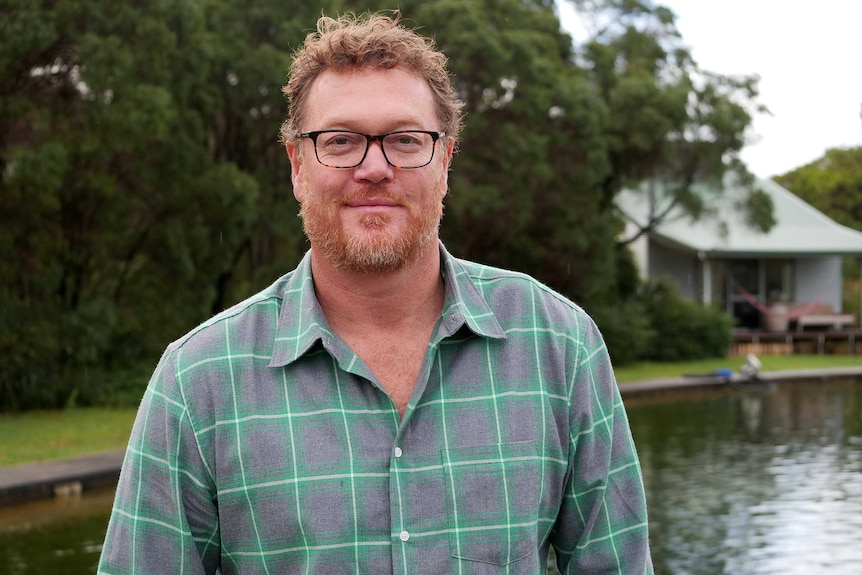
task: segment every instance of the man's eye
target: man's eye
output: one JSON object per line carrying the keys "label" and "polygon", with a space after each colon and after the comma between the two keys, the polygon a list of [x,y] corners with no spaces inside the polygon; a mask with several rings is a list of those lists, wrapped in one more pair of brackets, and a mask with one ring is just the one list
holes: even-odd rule
{"label": "man's eye", "polygon": [[394,134],[389,137],[385,143],[403,150],[415,147],[422,146],[423,143],[419,136],[415,134],[406,133]]}
{"label": "man's eye", "polygon": [[343,134],[336,134],[325,138],[323,142],[324,146],[331,147],[340,147],[356,145],[357,139],[349,135]]}

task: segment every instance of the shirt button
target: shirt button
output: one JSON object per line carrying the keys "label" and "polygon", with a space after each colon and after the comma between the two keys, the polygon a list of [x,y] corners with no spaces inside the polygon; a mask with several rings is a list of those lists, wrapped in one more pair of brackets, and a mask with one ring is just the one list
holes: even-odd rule
{"label": "shirt button", "polygon": [[410,536],[408,531],[405,530],[400,533],[399,537],[402,542],[406,542],[409,540]]}
{"label": "shirt button", "polygon": [[400,447],[396,447],[394,451],[394,452],[396,458],[400,458],[402,456],[403,452],[401,448]]}

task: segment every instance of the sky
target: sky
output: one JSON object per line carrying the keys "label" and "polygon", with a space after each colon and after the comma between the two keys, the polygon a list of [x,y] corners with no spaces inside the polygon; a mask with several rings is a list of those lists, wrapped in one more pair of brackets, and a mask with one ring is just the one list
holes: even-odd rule
{"label": "sky", "polygon": [[[862,0],[721,0],[664,0],[656,3],[669,7],[677,16],[677,27],[696,62],[702,69],[726,75],[760,75],[758,102],[769,108],[769,114],[755,115],[748,143],[740,156],[756,176],[767,178],[784,173],[817,160],[830,148],[862,146]],[[564,27],[571,30],[572,12],[563,5],[560,14]]]}

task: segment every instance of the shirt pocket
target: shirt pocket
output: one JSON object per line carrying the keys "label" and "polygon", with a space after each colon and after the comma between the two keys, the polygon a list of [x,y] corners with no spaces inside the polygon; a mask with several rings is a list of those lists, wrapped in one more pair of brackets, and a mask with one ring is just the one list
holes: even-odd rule
{"label": "shirt pocket", "polygon": [[502,566],[514,563],[537,551],[542,468],[535,441],[496,445],[456,448],[442,451],[450,537],[450,547],[454,558]]}

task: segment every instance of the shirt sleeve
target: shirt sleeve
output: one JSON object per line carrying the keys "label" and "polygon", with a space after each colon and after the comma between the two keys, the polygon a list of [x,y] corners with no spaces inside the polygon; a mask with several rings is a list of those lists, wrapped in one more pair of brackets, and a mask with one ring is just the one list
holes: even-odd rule
{"label": "shirt sleeve", "polygon": [[99,574],[168,573],[210,574],[216,572],[220,558],[219,528],[214,485],[211,474],[200,452],[184,398],[176,376],[175,352],[169,349],[162,358],[149,384],[138,411],[125,456],[98,570]]}
{"label": "shirt sleeve", "polygon": [[568,468],[561,509],[552,534],[559,569],[562,574],[595,575],[601,574],[652,575],[653,569],[649,550],[646,502],[641,471],[627,417],[615,379],[605,344],[595,324],[590,320],[585,320],[581,327],[581,345],[572,386]]}

